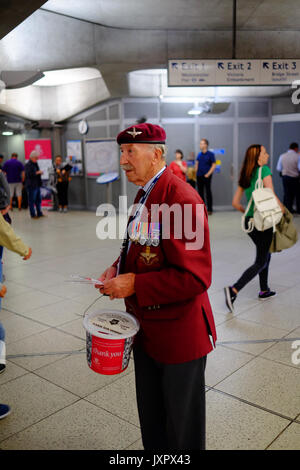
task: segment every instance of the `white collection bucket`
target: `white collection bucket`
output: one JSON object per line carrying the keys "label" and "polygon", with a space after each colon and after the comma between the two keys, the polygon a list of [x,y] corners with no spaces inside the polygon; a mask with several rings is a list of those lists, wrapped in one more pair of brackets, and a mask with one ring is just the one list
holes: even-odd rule
{"label": "white collection bucket", "polygon": [[138,320],[133,316],[125,312],[114,310],[104,309],[88,314],[84,317],[83,324],[86,331],[86,339],[87,361],[90,368],[94,371],[101,374],[108,375],[118,374],[124,371],[128,366],[134,339],[140,327]]}

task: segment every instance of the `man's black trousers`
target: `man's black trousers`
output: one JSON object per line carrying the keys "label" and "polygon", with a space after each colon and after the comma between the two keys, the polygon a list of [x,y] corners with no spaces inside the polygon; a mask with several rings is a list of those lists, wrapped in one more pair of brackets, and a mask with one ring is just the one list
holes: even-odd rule
{"label": "man's black trousers", "polygon": [[211,189],[212,175],[207,178],[204,176],[197,176],[197,180],[198,192],[200,196],[206,205],[208,213],[213,211],[213,202],[212,193]]}
{"label": "man's black trousers", "polygon": [[296,211],[299,215],[300,213],[300,179],[298,178],[287,176],[283,176],[282,179],[283,179],[284,195],[284,204],[288,209],[291,212],[293,212],[293,205],[295,199],[296,201]]}
{"label": "man's black trousers", "polygon": [[134,355],[137,401],[144,450],[205,450],[205,376],[206,356],[196,360],[179,364],[163,364],[154,360],[143,351],[140,346],[134,346]]}

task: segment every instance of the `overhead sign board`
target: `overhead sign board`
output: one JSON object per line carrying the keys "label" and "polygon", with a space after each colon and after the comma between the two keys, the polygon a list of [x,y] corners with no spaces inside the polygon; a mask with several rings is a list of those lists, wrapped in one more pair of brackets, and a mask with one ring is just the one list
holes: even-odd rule
{"label": "overhead sign board", "polygon": [[180,60],[172,59],[168,61],[168,86],[175,86],[185,87],[196,86],[231,86],[290,85],[296,80],[300,80],[300,60],[295,59],[274,59],[252,60],[251,59],[233,60],[222,59],[216,60]]}

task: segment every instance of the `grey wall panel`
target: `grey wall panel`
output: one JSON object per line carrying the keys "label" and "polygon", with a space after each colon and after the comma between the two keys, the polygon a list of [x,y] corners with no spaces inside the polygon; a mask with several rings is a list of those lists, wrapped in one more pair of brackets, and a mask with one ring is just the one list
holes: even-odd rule
{"label": "grey wall panel", "polygon": [[238,105],[238,116],[242,118],[247,117],[268,117],[269,113],[269,105],[267,101],[258,102],[254,101],[255,102],[239,102]]}
{"label": "grey wall panel", "polygon": [[10,154],[8,150],[8,144],[9,138],[8,136],[4,136],[0,135],[0,155],[1,153],[4,157],[4,160],[7,160],[10,156]]}
{"label": "grey wall panel", "polygon": [[139,189],[139,186],[135,185],[134,184],[127,181],[127,204],[128,208],[133,204],[135,197]]}
{"label": "grey wall panel", "polygon": [[70,208],[77,209],[84,209],[86,205],[85,202],[85,184],[84,177],[82,176],[75,176],[77,177],[73,177],[69,185],[69,204]]}
{"label": "grey wall panel", "polygon": [[62,138],[66,145],[67,140],[82,140],[83,138],[83,136],[78,132],[77,127],[73,127],[69,126],[63,130],[62,134]]}
{"label": "grey wall panel", "polygon": [[83,136],[78,132],[77,128],[71,127],[68,128],[64,131],[62,136],[63,140],[63,147],[64,153],[66,150],[66,144],[68,140],[82,140],[82,142],[85,138],[89,139],[98,138],[104,138],[108,137],[107,134],[107,126],[96,126],[94,127],[90,126],[89,129],[88,133]]}
{"label": "grey wall panel", "polygon": [[104,120],[104,122],[107,118],[107,108],[104,108],[96,112],[89,115],[87,119],[92,121],[97,120],[97,121]]}
{"label": "grey wall panel", "polygon": [[[280,114],[284,114],[299,113],[300,111],[300,104],[293,104],[291,95],[287,97],[283,97],[273,98],[272,101],[272,114],[275,115]],[[296,98],[300,97],[299,96],[297,90]]]}
{"label": "grey wall panel", "polygon": [[188,111],[194,107],[193,103],[166,103],[162,102],[160,107],[161,111],[161,117],[164,118],[189,118],[192,116],[188,115]]}
{"label": "grey wall panel", "polygon": [[167,158],[167,162],[169,163],[174,160],[174,153],[177,148],[182,150],[184,154],[185,161],[190,152],[194,151],[194,124],[188,123],[177,124],[173,123],[163,123],[162,125],[166,132],[167,137],[166,142],[168,149]]}
{"label": "grey wall panel", "polygon": [[114,104],[108,107],[109,114],[109,119],[111,120],[118,119],[120,118],[119,113],[119,106],[118,104]]}
{"label": "grey wall panel", "polygon": [[118,125],[110,125],[109,128],[109,137],[114,138],[116,138],[118,134],[120,131],[120,126]]}
{"label": "grey wall panel", "polygon": [[149,120],[152,118],[158,118],[158,107],[157,103],[153,102],[124,102],[124,115],[125,119],[132,119],[133,123],[138,119],[144,116]]}
{"label": "grey wall panel", "polygon": [[247,149],[250,145],[257,144],[264,145],[269,154],[270,150],[270,123],[255,123],[239,123],[238,130],[239,143],[238,146],[239,166],[238,171],[240,170]]}
{"label": "grey wall panel", "polygon": [[85,137],[89,139],[98,138],[104,138],[108,137],[107,132],[107,126],[91,126],[90,125],[89,130]]}
{"label": "grey wall panel", "polygon": [[283,194],[282,181],[276,169],[277,163],[280,155],[288,150],[289,146],[292,142],[296,142],[300,144],[300,117],[298,121],[286,122],[282,122],[274,123],[273,140],[273,162],[272,171],[273,175],[274,187],[276,193],[281,200],[283,200]]}
{"label": "grey wall panel", "polygon": [[[87,179],[88,199],[88,209],[96,211],[97,207],[102,204],[106,204],[108,202],[107,185],[105,184],[100,184],[96,183],[96,179],[89,178]],[[121,193],[121,184],[120,180],[112,182],[112,200],[111,202],[115,208],[118,213],[119,207],[119,197]]]}
{"label": "grey wall panel", "polygon": [[199,134],[200,138],[205,138],[209,140],[209,149],[225,149],[225,155],[215,155],[216,160],[221,160],[222,164],[220,173],[214,173],[212,179],[213,206],[231,206],[232,198],[232,174],[233,152],[233,124],[214,124],[210,125],[200,124]]}
{"label": "grey wall panel", "polygon": [[98,184],[96,183],[96,179],[89,178],[87,179],[88,199],[88,208],[91,209],[96,210],[96,209],[99,205],[107,202],[106,185]]}

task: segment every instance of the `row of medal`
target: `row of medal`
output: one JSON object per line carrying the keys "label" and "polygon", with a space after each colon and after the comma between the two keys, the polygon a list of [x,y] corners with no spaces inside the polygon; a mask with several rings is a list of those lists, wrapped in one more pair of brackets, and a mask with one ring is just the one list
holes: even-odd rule
{"label": "row of medal", "polygon": [[153,223],[143,222],[133,220],[131,226],[129,229],[129,237],[132,242],[137,243],[148,246],[158,246],[160,239],[160,224],[152,222]]}

